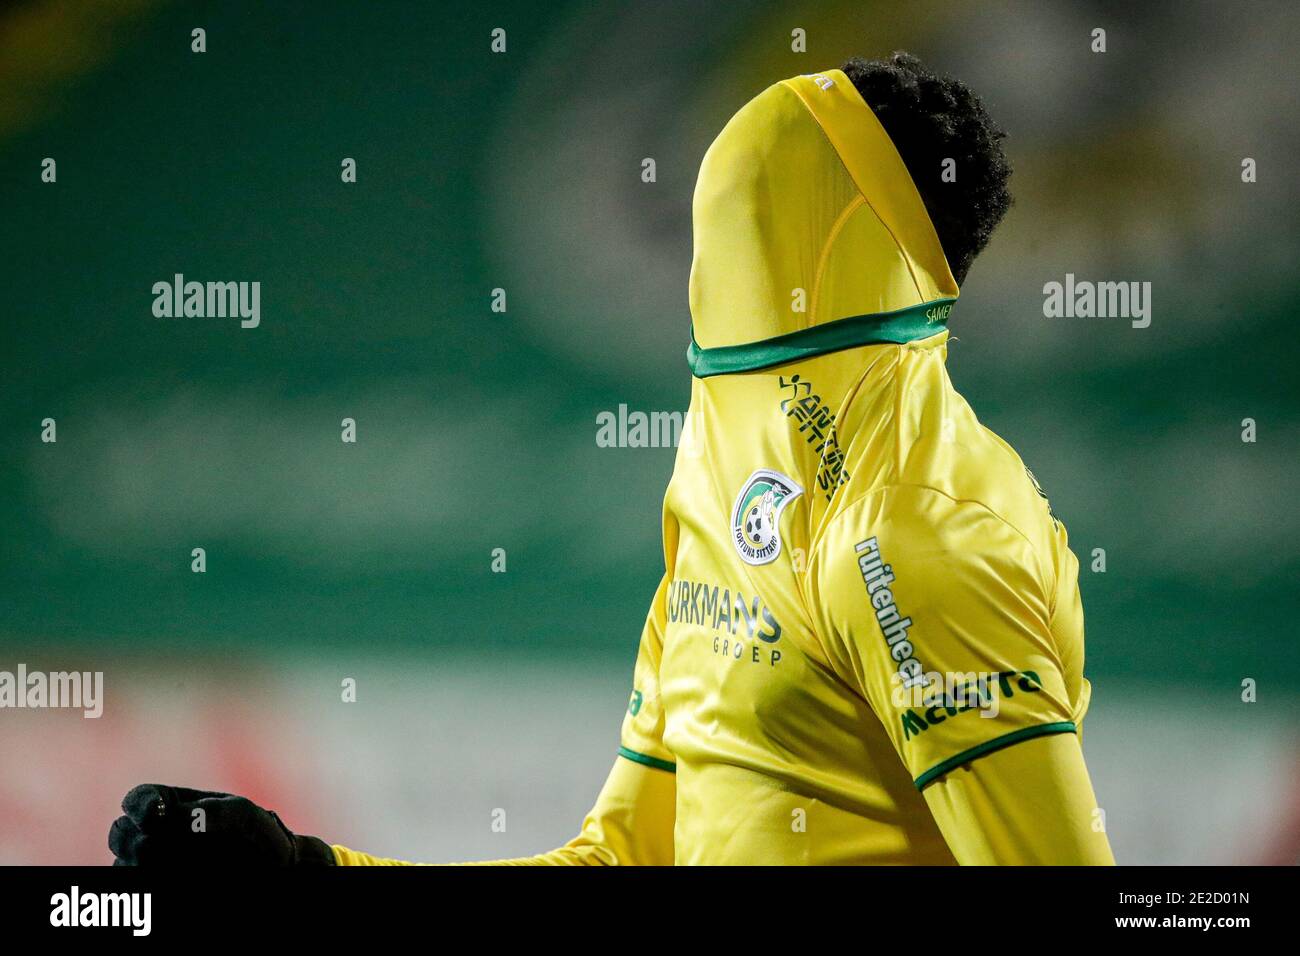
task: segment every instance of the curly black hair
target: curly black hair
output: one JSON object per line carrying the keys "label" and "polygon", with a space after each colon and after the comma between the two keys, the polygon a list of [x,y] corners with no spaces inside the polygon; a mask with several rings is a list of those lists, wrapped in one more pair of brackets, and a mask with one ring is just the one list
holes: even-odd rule
{"label": "curly black hair", "polygon": [[[914,55],[897,51],[886,60],[851,59],[841,67],[889,135],[909,171],[933,223],[956,281],[962,284],[975,257],[982,250],[1013,201],[1006,185],[1012,170],[1000,144],[1007,134],[990,118],[978,96],[961,81],[929,72]],[[956,160],[956,182],[943,182],[941,163],[946,157]]]}

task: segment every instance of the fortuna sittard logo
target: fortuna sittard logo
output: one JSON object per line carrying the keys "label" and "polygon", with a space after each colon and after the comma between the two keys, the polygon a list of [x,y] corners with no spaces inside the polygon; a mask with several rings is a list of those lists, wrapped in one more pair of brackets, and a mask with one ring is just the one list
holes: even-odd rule
{"label": "fortuna sittard logo", "polygon": [[803,489],[788,477],[769,469],[759,469],[748,478],[737,498],[732,514],[732,535],[737,551],[745,562],[752,565],[762,565],[772,562],[781,552],[779,521],[781,513],[785,506],[803,493]]}

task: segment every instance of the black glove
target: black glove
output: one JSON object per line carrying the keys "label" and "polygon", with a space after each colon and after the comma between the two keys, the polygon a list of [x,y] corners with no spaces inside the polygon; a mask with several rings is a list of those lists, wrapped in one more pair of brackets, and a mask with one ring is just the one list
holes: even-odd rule
{"label": "black glove", "polygon": [[263,809],[246,798],[236,795],[151,784],[134,787],[121,803],[125,815],[118,818],[109,830],[108,845],[116,857],[114,866],[154,865],[255,865],[290,866],[335,865],[333,850],[323,841],[313,836],[298,836],[291,832],[274,812]]}

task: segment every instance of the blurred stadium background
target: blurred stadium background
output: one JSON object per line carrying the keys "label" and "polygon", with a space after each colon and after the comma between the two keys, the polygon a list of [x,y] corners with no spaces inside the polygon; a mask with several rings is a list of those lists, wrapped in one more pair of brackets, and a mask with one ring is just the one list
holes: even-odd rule
{"label": "blurred stadium background", "polygon": [[[0,710],[0,863],[108,862],[104,836],[124,790],[145,779],[241,792],[279,809],[293,827],[374,852],[434,861],[541,852],[573,834],[612,760],[641,622],[661,567],[658,517],[673,450],[596,447],[599,411],[685,409],[690,193],[702,151],[735,108],[776,79],[902,48],[971,83],[1009,132],[1017,207],[970,277],[953,318],[952,377],[987,423],[1016,447],[1047,489],[1081,559],[1093,701],[1084,746],[1121,863],[1295,863],[1300,855],[1296,471],[1300,408],[1290,322],[1300,284],[1295,70],[1300,8],[1293,3],[1148,2],[490,3],[470,12],[428,3],[103,3],[11,2],[0,13],[0,272],[6,301],[0,398],[0,668],[104,670],[108,702],[100,721],[61,711]],[[152,318],[150,285],[178,271],[200,280],[261,280],[263,324]],[[1065,275],[1154,283],[1154,322],[1044,319],[1041,286]],[[507,29],[508,54],[488,54],[492,28]],[[358,420],[359,443],[339,442],[341,418]],[[45,156],[58,160],[57,186],[38,181]],[[207,548],[207,574],[189,572],[191,548]],[[358,183],[340,183],[341,158],[357,158]],[[38,441],[43,418],[58,420],[58,444]],[[191,28],[206,28],[208,53],[190,53]],[[494,287],[508,290],[508,313],[488,311]],[[807,29],[809,53],[790,52],[793,28]],[[1092,28],[1106,28],[1108,52],[1089,52]],[[1244,417],[1258,419],[1259,442],[1239,440]],[[358,680],[357,703],[339,702],[344,677]],[[639,181],[645,156],[657,159],[658,183]],[[1245,156],[1258,160],[1258,183],[1240,182]],[[507,573],[491,573],[491,549],[507,549]],[[1096,547],[1107,553],[1105,574],[1086,570]],[[1244,679],[1257,681],[1258,702],[1241,702]]]}

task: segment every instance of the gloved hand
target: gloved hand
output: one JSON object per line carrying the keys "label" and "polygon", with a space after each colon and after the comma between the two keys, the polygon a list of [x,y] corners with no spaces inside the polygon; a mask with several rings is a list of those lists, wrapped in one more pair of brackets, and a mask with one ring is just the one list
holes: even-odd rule
{"label": "gloved hand", "polygon": [[331,848],[317,837],[294,835],[275,814],[241,796],[152,784],[135,786],[122,801],[123,815],[111,827],[107,843],[116,857],[114,866],[155,865],[203,866],[208,865],[255,865],[288,866],[333,865],[336,861]]}

